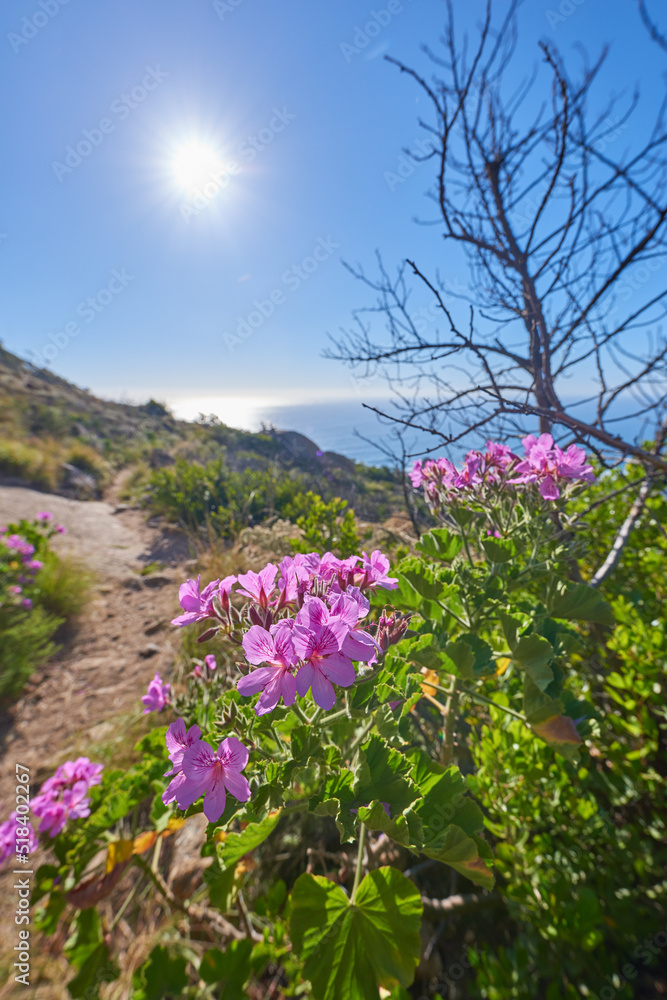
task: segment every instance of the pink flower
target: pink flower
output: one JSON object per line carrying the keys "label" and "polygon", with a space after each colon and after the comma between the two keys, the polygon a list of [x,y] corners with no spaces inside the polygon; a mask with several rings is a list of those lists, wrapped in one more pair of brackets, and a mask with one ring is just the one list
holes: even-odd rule
{"label": "pink flower", "polygon": [[340,649],[343,654],[354,660],[362,662],[373,660],[381,649],[370,634],[357,627],[358,622],[368,613],[371,605],[358,588],[348,587],[347,593],[337,595],[329,611],[321,600],[313,597],[307,598],[303,608],[297,616],[296,622],[312,628],[317,626],[328,625],[336,630],[338,621],[342,621],[346,627],[346,631],[341,633]]}
{"label": "pink flower", "polygon": [[14,810],[7,820],[0,825],[0,865],[6,858],[15,853],[19,857],[25,857],[32,853],[38,846],[38,839],[27,817],[19,817]]}
{"label": "pink flower", "polygon": [[32,600],[29,598],[25,598],[22,602],[22,606],[26,609],[31,609],[33,604]]}
{"label": "pink flower", "polygon": [[26,565],[27,570],[34,573],[37,572],[43,568],[43,562],[39,560],[30,560]]}
{"label": "pink flower", "polygon": [[35,515],[35,519],[39,521],[43,521],[45,522],[50,521],[54,518],[52,513],[43,511],[44,512],[39,512]]}
{"label": "pink flower", "polygon": [[559,480],[580,480],[594,483],[595,477],[592,467],[586,463],[586,452],[572,443],[565,454],[554,442],[551,434],[541,434],[537,440],[532,434],[521,440],[527,457],[516,465],[514,472],[519,474],[513,479],[508,481],[513,484],[539,483],[539,492],[544,499],[553,500],[560,498]]}
{"label": "pink flower", "polygon": [[204,659],[206,666],[210,671],[214,671],[217,667],[216,659],[214,654],[207,654]]}
{"label": "pink flower", "polygon": [[398,586],[398,578],[392,578],[387,575],[390,567],[389,559],[379,550],[374,550],[369,557],[364,551],[362,554],[363,561],[362,566],[364,573],[364,581],[360,586],[362,587],[367,586],[373,589],[376,587],[381,587],[385,589],[396,589]]}
{"label": "pink flower", "polygon": [[269,605],[269,599],[275,588],[275,578],[278,572],[278,567],[269,562],[258,574],[252,571],[245,574],[239,574],[238,579],[239,584],[245,589],[237,591],[241,595],[247,597],[256,602],[265,610]]}
{"label": "pink flower", "polygon": [[182,762],[185,751],[199,741],[201,736],[201,729],[195,724],[187,730],[183,719],[178,719],[169,726],[166,735],[166,743],[172,767],[169,771],[165,772],[165,776],[171,776],[172,780],[162,795],[163,803],[167,805],[176,800],[179,789],[187,782],[182,770]]}
{"label": "pink flower", "polygon": [[326,625],[310,628],[296,623],[292,630],[292,639],[295,652],[303,662],[296,676],[296,690],[303,698],[311,687],[315,703],[327,711],[335,704],[336,695],[331,681],[343,687],[350,687],[355,681],[355,671],[351,659],[341,651],[340,644],[350,630],[340,617]]}
{"label": "pink flower", "polygon": [[273,710],[282,696],[285,706],[293,705],[296,694],[296,684],[292,669],[297,660],[291,637],[291,628],[282,620],[267,631],[257,625],[253,625],[243,637],[242,643],[247,662],[256,665],[264,663],[268,665],[255,670],[238,681],[237,688],[244,697],[263,691],[255,708],[255,713],[260,716]]}
{"label": "pink flower", "polygon": [[153,711],[161,712],[168,700],[171,689],[170,685],[163,682],[158,672],[156,672],[153,679],[149,683],[146,695],[141,698],[142,703],[146,706],[142,714],[147,714]]}
{"label": "pink flower", "polygon": [[228,737],[222,741],[216,751],[206,742],[198,741],[184,751],[182,762],[182,769],[185,779],[177,792],[176,798],[179,808],[186,809],[204,794],[203,812],[210,822],[216,822],[224,812],[227,790],[240,801],[245,803],[250,797],[250,789],[247,780],[241,773],[246,767],[249,756],[247,748],[235,737]]}
{"label": "pink flower", "polygon": [[409,474],[410,479],[414,488],[417,489],[421,486],[424,479],[422,469],[422,460],[418,460],[414,462],[413,468]]}
{"label": "pink flower", "polygon": [[217,616],[213,605],[213,598],[220,583],[217,579],[208,584],[200,594],[200,587],[201,574],[195,580],[189,579],[179,587],[179,602],[185,613],[172,620],[172,624],[182,627]]}
{"label": "pink flower", "polygon": [[62,525],[56,525],[55,529],[57,533],[61,534],[65,534],[66,530],[64,526]]}
{"label": "pink flower", "polygon": [[62,830],[68,820],[85,817],[90,814],[88,793],[91,787],[100,783],[103,764],[93,764],[87,757],[80,757],[73,761],[67,761],[57,769],[54,775],[45,781],[39,793],[31,802],[33,813],[42,820],[39,827],[40,832],[48,832],[51,837],[57,836]]}

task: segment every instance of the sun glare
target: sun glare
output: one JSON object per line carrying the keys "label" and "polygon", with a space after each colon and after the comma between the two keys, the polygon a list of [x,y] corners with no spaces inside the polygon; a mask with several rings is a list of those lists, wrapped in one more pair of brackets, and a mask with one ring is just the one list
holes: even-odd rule
{"label": "sun glare", "polygon": [[212,176],[219,172],[223,165],[221,160],[214,148],[198,140],[192,140],[183,143],[175,151],[172,162],[172,170],[174,179],[179,186],[187,191],[193,191],[210,181]]}

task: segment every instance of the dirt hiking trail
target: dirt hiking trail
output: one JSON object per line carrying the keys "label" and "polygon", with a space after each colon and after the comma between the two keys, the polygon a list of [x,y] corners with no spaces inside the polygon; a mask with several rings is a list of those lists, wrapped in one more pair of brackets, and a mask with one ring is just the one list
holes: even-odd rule
{"label": "dirt hiking trail", "polygon": [[[107,501],[77,501],[24,488],[0,486],[0,524],[33,517],[38,511],[52,511],[55,521],[64,525],[67,533],[52,540],[56,552],[71,554],[92,570],[95,577],[92,593],[73,634],[46,667],[34,674],[18,700],[0,713],[0,753],[2,757],[0,796],[2,820],[13,807],[15,762],[30,766],[32,787],[49,775],[64,759],[113,737],[116,727],[112,720],[122,714],[141,714],[140,698],[157,669],[165,679],[171,672],[177,645],[170,620],[178,610],[177,587],[185,577],[190,552],[182,534],[146,518],[144,512]],[[165,568],[140,575],[155,563]]]}

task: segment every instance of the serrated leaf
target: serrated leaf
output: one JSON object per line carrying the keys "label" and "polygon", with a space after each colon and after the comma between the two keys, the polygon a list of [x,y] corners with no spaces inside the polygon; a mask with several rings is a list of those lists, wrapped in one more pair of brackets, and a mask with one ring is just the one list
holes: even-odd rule
{"label": "serrated leaf", "polygon": [[360,750],[353,788],[356,805],[366,805],[374,800],[388,803],[392,816],[401,813],[419,796],[418,790],[407,777],[411,764],[404,755],[392,748],[378,736],[373,736]]}
{"label": "serrated leaf", "polygon": [[552,594],[548,607],[549,612],[553,617],[571,620],[590,622],[613,627],[615,623],[614,615],[610,606],[593,587],[583,584],[569,584],[565,587],[560,586],[556,592]]}
{"label": "serrated leaf", "polygon": [[454,533],[445,528],[435,528],[421,536],[416,548],[427,555],[445,562],[451,562],[460,552],[463,546],[463,540],[461,536]]}
{"label": "serrated leaf", "polygon": [[312,982],[314,996],[319,1000],[379,1000],[379,987],[390,990],[399,985],[407,988],[412,982],[421,951],[420,930],[422,906],[419,892],[412,882],[396,869],[383,867],[369,873],[361,882],[353,905],[340,887],[322,877],[305,874],[297,879],[291,897],[290,936],[296,953],[304,961],[304,975]]}

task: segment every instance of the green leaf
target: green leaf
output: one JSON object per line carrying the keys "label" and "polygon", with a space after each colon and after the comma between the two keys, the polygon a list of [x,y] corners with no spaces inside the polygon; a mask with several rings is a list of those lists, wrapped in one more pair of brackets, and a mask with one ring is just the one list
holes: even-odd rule
{"label": "green leaf", "polygon": [[412,982],[421,951],[420,930],[422,907],[420,895],[414,884],[396,869],[385,867],[372,871],[361,882],[353,905],[340,887],[322,877],[304,874],[296,881],[291,897],[290,935],[296,953],[304,961],[304,975],[312,982],[314,1000],[379,1000],[379,985],[390,990],[399,985],[407,988]]}
{"label": "green leaf", "polygon": [[521,621],[503,611],[499,611],[499,615],[504,635],[509,647],[513,652],[516,647],[518,640],[518,631],[521,626]]}
{"label": "green leaf", "polygon": [[554,653],[552,645],[541,636],[534,633],[529,635],[520,637],[513,650],[513,657],[531,678],[540,691],[544,691],[554,679],[554,674],[548,663],[553,659]]}
{"label": "green leaf", "polygon": [[68,989],[72,998],[85,998],[85,1000],[96,1000],[99,996],[102,985],[113,981],[119,977],[120,971],[116,965],[110,960],[108,946],[102,942],[92,950],[82,964],[77,975],[68,984]]}
{"label": "green leaf", "polygon": [[445,528],[435,528],[423,535],[415,547],[430,557],[446,562],[451,562],[460,552],[463,546],[463,540],[461,536],[457,535]]}
{"label": "green leaf", "polygon": [[224,984],[221,992],[217,990],[215,994],[217,1000],[244,1000],[247,996],[244,987],[250,975],[250,957],[252,950],[252,942],[248,939],[229,941],[224,952],[216,948],[209,949],[201,960],[199,973],[204,982],[211,984]]}
{"label": "green leaf", "polygon": [[524,680],[524,695],[523,708],[528,722],[532,725],[544,722],[552,717],[564,714],[564,707],[560,698],[553,698],[543,692],[534,682],[528,674]]}
{"label": "green leaf", "polygon": [[492,537],[482,539],[481,544],[489,560],[494,563],[500,564],[508,562],[516,555],[516,549],[513,543],[508,539],[499,539]]}
{"label": "green leaf", "polygon": [[411,778],[419,788],[422,798],[413,810],[422,827],[422,835],[419,843],[411,845],[429,856],[449,865],[477,884],[489,888],[493,885],[493,874],[483,859],[489,855],[488,846],[475,835],[483,826],[483,815],[476,803],[468,796],[466,781],[455,766],[445,768],[431,758],[423,750],[415,749],[408,754],[412,764]]}
{"label": "green leaf", "polygon": [[241,833],[229,833],[218,851],[218,859],[222,870],[235,866],[242,857],[262,844],[274,830],[281,816],[281,810],[273,810],[263,820],[257,823],[250,823]]}
{"label": "green leaf", "polygon": [[475,515],[468,507],[452,507],[449,512],[453,518],[460,527],[464,528],[473,521]]}
{"label": "green leaf", "polygon": [[436,637],[431,633],[426,633],[415,638],[401,646],[401,653],[408,661],[432,670],[438,670],[443,666],[442,651],[439,646]]}
{"label": "green leaf", "polygon": [[135,992],[132,1000],[163,1000],[163,998],[178,997],[188,984],[187,961],[184,956],[170,954],[170,950],[166,947],[157,945],[151,952],[148,960],[135,974],[134,978]]}
{"label": "green leaf", "polygon": [[378,736],[373,736],[360,750],[353,788],[356,804],[367,805],[375,800],[388,803],[392,816],[403,812],[419,795],[418,790],[407,777],[411,764],[404,755],[391,747]]}
{"label": "green leaf", "polygon": [[556,618],[596,623],[612,627],[616,624],[611,607],[601,596],[597,590],[582,583],[576,584],[561,585],[551,596],[548,606],[549,613]]}
{"label": "green leaf", "polygon": [[458,676],[464,679],[472,679],[474,675],[473,670],[475,662],[475,658],[473,650],[469,643],[462,639],[458,639],[453,641],[448,642],[445,647],[445,651],[453,663],[456,668]]}
{"label": "green leaf", "polygon": [[223,870],[220,866],[217,856],[211,865],[204,870],[204,880],[208,887],[210,904],[224,913],[228,912],[231,905],[234,889],[235,867],[230,867]]}

